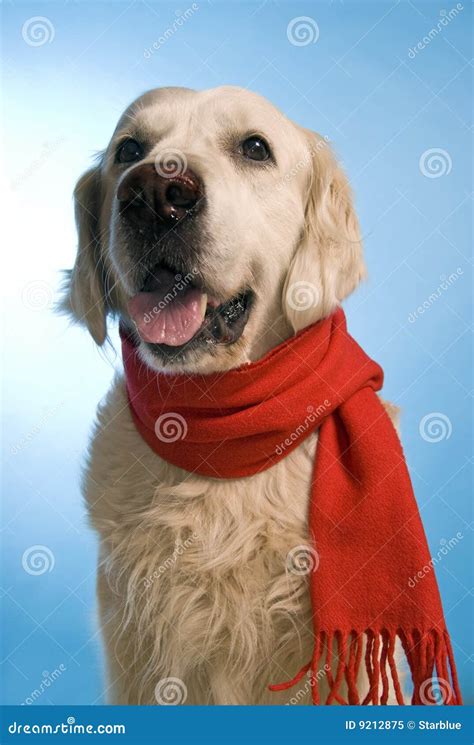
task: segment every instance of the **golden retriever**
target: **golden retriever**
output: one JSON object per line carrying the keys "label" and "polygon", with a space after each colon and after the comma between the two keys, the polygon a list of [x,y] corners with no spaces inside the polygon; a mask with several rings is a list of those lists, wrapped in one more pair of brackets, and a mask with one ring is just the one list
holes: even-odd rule
{"label": "golden retriever", "polygon": [[[99,346],[107,338],[106,319],[110,313],[138,334],[142,362],[158,370],[210,372],[232,368],[257,359],[286,338],[327,315],[358,285],[365,273],[358,225],[349,186],[325,139],[293,123],[265,99],[244,89],[225,87],[199,92],[181,88],[156,89],[142,95],[124,112],[99,162],[79,179],[75,192],[79,244],[75,266],[68,276],[65,306],[75,319],[85,324]],[[143,441],[131,420],[123,378],[119,376],[99,410],[84,485],[91,522],[100,539],[98,590],[101,627],[106,649],[109,701],[118,704],[254,704],[311,703],[310,686],[304,679],[292,691],[268,692],[268,684],[290,679],[311,656],[313,641],[307,571],[288,569],[288,556],[295,550],[310,552],[307,525],[309,489],[317,432],[272,468],[246,479],[217,480],[186,472],[161,460]],[[143,292],[173,292],[173,282],[189,283],[190,310],[186,328],[170,316],[167,324],[137,325],[137,308],[143,310]]]}

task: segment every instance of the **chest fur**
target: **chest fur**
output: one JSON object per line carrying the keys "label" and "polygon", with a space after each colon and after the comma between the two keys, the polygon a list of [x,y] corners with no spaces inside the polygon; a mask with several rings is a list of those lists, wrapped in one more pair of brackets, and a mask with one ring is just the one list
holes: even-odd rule
{"label": "chest fur", "polygon": [[[118,607],[122,608],[116,635],[135,647],[132,658],[146,660],[149,677],[170,673],[186,679],[197,665],[208,672],[225,668],[229,676],[241,678],[257,668],[274,668],[278,679],[283,675],[278,659],[295,657],[294,646],[308,636],[310,612],[304,561],[310,556],[306,529],[309,486],[316,436],[309,437],[302,446],[269,470],[246,479],[214,480],[185,472],[160,460],[138,436],[129,414],[122,382],[118,381],[100,409],[86,476],[86,493],[91,520],[101,539],[103,571],[115,602],[109,603],[109,612],[118,615]],[[300,564],[294,569],[294,556]]]}

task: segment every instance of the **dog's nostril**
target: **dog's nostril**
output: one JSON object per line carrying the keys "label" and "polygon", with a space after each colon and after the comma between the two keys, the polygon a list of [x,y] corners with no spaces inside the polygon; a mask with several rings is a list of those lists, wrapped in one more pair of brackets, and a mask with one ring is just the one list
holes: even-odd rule
{"label": "dog's nostril", "polygon": [[197,200],[197,195],[195,190],[189,188],[184,185],[172,184],[167,189],[165,195],[167,201],[173,206],[188,209],[194,206]]}

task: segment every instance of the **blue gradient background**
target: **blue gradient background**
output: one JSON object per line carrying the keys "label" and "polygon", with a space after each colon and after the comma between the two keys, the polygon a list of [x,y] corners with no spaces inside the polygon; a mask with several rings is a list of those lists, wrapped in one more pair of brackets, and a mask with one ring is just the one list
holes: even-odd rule
{"label": "blue gradient background", "polygon": [[[85,332],[53,314],[49,304],[58,287],[60,269],[72,266],[76,244],[71,196],[75,181],[108,140],[121,110],[143,90],[165,84],[203,88],[226,84],[244,85],[265,95],[296,121],[329,137],[352,182],[364,236],[369,279],[346,305],[351,332],[386,371],[385,397],[402,406],[402,437],[432,554],[459,531],[465,536],[438,566],[437,573],[465,697],[472,702],[471,444],[471,247],[470,37],[469,5],[412,60],[407,53],[456,3],[408,2],[198,2],[199,10],[147,60],[144,53],[191,3],[149,2],[143,3],[11,3],[3,8],[4,96],[9,100],[4,135],[6,166],[7,241],[4,245],[2,280],[4,301],[3,348],[4,454],[1,600],[4,621],[1,652],[2,702],[21,704],[40,683],[44,674],[64,665],[66,670],[36,703],[104,703],[103,667],[95,609],[96,539],[88,527],[79,486],[81,466],[97,402],[105,394],[117,362],[113,352],[100,353]],[[289,43],[286,31],[290,19],[305,15],[316,19],[321,33],[317,42],[300,48]],[[22,39],[22,24],[32,16],[46,16],[56,29],[53,42],[32,48]],[[49,547],[55,558],[53,570],[34,577],[22,569],[22,552],[36,543]],[[450,174],[429,179],[420,172],[419,157],[430,148],[443,148],[452,160]],[[418,430],[422,417],[437,411],[450,418],[452,436],[435,443],[425,441]],[[461,275],[414,324],[408,317],[458,266]]]}

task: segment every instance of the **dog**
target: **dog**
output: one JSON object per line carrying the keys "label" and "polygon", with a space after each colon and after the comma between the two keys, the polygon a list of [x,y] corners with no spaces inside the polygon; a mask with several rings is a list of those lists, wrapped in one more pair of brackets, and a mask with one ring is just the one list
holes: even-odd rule
{"label": "dog", "polygon": [[[74,193],[79,246],[74,268],[68,273],[64,307],[74,320],[84,323],[98,346],[107,340],[107,317],[116,317],[137,336],[142,363],[155,370],[188,373],[225,371],[258,359],[286,339],[333,312],[366,276],[360,233],[349,185],[325,138],[295,124],[264,98],[243,88],[223,87],[200,92],[182,88],[153,89],[135,100],[121,116],[107,149],[80,179]],[[217,480],[184,471],[160,459],[138,434],[129,411],[123,376],[118,376],[99,411],[83,481],[90,521],[99,538],[98,597],[100,624],[106,651],[109,702],[116,704],[310,704],[310,684],[303,679],[293,690],[270,692],[267,684],[289,679],[311,655],[313,639],[307,572],[288,572],[287,557],[294,547],[309,546],[307,520],[310,478],[317,441],[317,431],[270,469],[245,479]],[[175,283],[184,284],[188,299],[186,323],[168,314],[167,322],[143,321],[143,295],[149,293],[172,294]],[[385,403],[392,420],[397,423],[397,408]]]}

